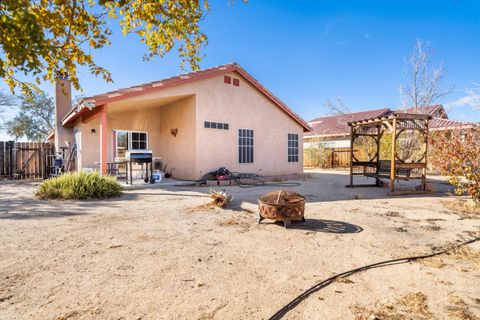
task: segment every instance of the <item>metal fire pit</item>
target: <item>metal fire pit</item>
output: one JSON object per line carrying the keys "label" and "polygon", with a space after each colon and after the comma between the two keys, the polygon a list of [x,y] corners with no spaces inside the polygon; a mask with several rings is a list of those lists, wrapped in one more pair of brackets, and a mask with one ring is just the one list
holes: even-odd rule
{"label": "metal fire pit", "polygon": [[305,197],[297,193],[284,190],[273,191],[258,198],[259,208],[259,212],[258,223],[265,219],[269,219],[279,221],[283,221],[285,228],[289,228],[292,221],[296,220],[305,221],[304,215],[305,203]]}

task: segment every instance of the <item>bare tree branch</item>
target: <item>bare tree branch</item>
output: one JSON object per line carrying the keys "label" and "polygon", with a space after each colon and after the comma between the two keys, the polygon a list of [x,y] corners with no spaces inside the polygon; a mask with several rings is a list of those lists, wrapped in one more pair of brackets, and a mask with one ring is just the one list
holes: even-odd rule
{"label": "bare tree branch", "polygon": [[408,59],[405,59],[405,74],[407,78],[406,84],[400,85],[400,91],[403,108],[413,108],[415,113],[425,113],[425,108],[441,101],[441,99],[447,95],[452,91],[452,87],[444,85],[447,74],[444,64],[442,63],[438,66],[433,66],[431,60],[433,52],[429,43],[418,38],[411,55]]}

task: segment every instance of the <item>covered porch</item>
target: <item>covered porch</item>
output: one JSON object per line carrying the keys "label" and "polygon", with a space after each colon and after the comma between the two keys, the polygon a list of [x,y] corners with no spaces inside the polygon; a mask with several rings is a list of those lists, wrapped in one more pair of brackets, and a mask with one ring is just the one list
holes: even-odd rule
{"label": "covered porch", "polygon": [[[124,178],[130,174],[127,164],[128,153],[139,152],[151,152],[154,163],[151,165],[156,170],[163,171],[181,178],[188,177],[195,166],[195,94],[190,94],[167,96],[135,96],[131,98],[114,101],[96,107],[83,114],[73,125],[76,150],[75,162],[77,170],[97,170],[105,174],[109,174]],[[132,166],[133,180],[138,181],[144,179],[145,166],[150,171],[150,164],[138,164],[134,162]]]}

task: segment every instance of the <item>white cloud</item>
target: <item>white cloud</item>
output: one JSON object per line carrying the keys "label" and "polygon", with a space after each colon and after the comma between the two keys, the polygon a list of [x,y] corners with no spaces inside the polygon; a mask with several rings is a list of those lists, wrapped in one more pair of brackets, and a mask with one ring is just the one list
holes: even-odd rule
{"label": "white cloud", "polygon": [[321,36],[321,38],[322,38],[326,37],[329,33],[333,26],[342,21],[342,19],[343,18],[339,17],[332,22],[327,23],[325,27]]}
{"label": "white cloud", "polygon": [[466,95],[458,99],[457,100],[447,104],[448,106],[452,108],[456,107],[467,106],[480,110],[480,85],[474,82],[473,87],[465,90]]}

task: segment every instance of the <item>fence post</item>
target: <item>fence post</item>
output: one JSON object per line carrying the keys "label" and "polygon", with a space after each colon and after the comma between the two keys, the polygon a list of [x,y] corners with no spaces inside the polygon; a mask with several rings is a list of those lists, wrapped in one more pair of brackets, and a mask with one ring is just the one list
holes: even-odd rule
{"label": "fence post", "polygon": [[14,162],[13,155],[14,141],[9,141],[7,142],[7,146],[9,157],[9,167],[8,174],[10,178],[10,180],[13,180],[13,170]]}
{"label": "fence post", "polygon": [[4,142],[2,141],[0,141],[0,178],[4,176],[5,171],[4,170]]}

